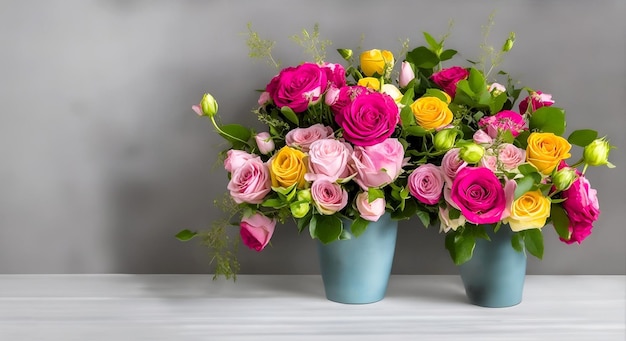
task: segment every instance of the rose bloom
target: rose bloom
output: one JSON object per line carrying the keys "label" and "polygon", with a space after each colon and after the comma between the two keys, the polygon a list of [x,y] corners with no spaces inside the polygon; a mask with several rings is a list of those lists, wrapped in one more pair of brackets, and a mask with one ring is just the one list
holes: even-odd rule
{"label": "rose bloom", "polygon": [[248,160],[238,167],[234,169],[231,174],[231,178],[227,186],[231,196],[235,202],[239,204],[243,203],[258,204],[262,202],[271,189],[271,182],[269,172],[267,165],[263,163],[261,159],[257,157]]}
{"label": "rose bloom", "polygon": [[365,87],[376,91],[380,90],[380,82],[378,78],[370,77],[365,77],[358,80],[357,85]]}
{"label": "rose bloom", "polygon": [[275,144],[273,140],[268,132],[261,132],[255,135],[255,141],[260,152],[265,155],[271,153],[275,148]]}
{"label": "rose bloom", "polygon": [[257,158],[261,158],[257,155],[253,155],[241,150],[232,149],[228,150],[226,159],[224,161],[224,166],[225,170],[231,173],[236,169],[241,167],[247,160]]}
{"label": "rose bloom", "polygon": [[492,137],[483,130],[479,128],[473,135],[473,140],[476,144],[480,144],[491,145],[493,141]]}
{"label": "rose bloom", "polygon": [[502,165],[503,168],[508,171],[517,168],[521,164],[525,162],[526,156],[526,151],[517,147],[512,144],[508,143],[502,143],[498,148],[498,159]]}
{"label": "rose bloom", "polygon": [[451,187],[454,180],[458,172],[462,169],[469,165],[459,157],[460,148],[452,148],[447,152],[442,159],[441,165],[441,169],[443,173],[447,186]]}
{"label": "rose bloom", "polygon": [[326,70],[318,65],[313,63],[304,63],[295,67],[288,67],[280,71],[278,75],[274,77],[266,87],[266,90],[270,95],[275,105],[279,108],[286,106],[290,108],[296,113],[300,113],[306,111],[311,103],[316,103],[321,97],[326,90],[328,85],[328,74]]}
{"label": "rose bloom", "polygon": [[445,182],[443,174],[438,166],[431,164],[423,164],[416,168],[408,177],[408,186],[410,193],[422,203],[430,205],[435,205],[439,200],[441,198],[443,186]]}
{"label": "rose bloom", "polygon": [[338,88],[342,87],[346,85],[345,71],[344,67],[340,64],[334,63],[328,63],[328,62],[321,66],[327,73],[327,77],[332,86],[334,86]]}
{"label": "rose bloom", "polygon": [[431,76],[431,80],[452,97],[454,97],[456,93],[456,85],[460,80],[467,79],[470,73],[465,69],[458,66],[454,66],[449,68],[445,68],[440,71],[435,73]]}
{"label": "rose bloom", "polygon": [[399,76],[398,83],[401,88],[405,88],[409,83],[411,81],[415,78],[415,74],[410,63],[405,61],[403,61],[401,65],[401,68]]}
{"label": "rose bloom", "polygon": [[304,176],[307,171],[306,165],[304,159],[306,154],[296,149],[286,146],[278,150],[280,151],[268,161],[272,186],[275,187],[282,187],[287,188],[294,184],[296,184],[297,189],[302,189],[306,187],[307,183],[304,178]]}
{"label": "rose bloom", "polygon": [[466,221],[464,216],[462,214],[456,219],[451,219],[449,216],[449,208],[446,204],[446,206],[439,206],[438,215],[440,219],[440,232],[448,233],[451,230],[456,231],[459,227],[464,225]]}
{"label": "rose bloom", "polygon": [[506,110],[500,112],[493,116],[487,116],[480,119],[479,123],[479,127],[487,133],[490,137],[495,138],[497,137],[499,132],[510,131],[513,137],[517,137],[522,131],[527,130],[527,126],[523,116],[513,111]]}
{"label": "rose bloom", "polygon": [[[340,93],[338,103],[342,103],[341,109],[335,113],[335,120],[339,126],[343,127],[343,137],[349,142],[357,146],[370,146],[381,142],[392,135],[399,120],[399,110],[393,98],[385,94],[369,90],[363,87],[359,90],[352,87],[345,87],[340,90],[345,94]],[[356,95],[347,105],[343,104],[347,95]]]}
{"label": "rose bloom", "polygon": [[485,154],[483,156],[478,163],[479,166],[484,167],[495,173],[498,169],[498,159],[497,157],[493,155],[489,155]]}
{"label": "rose bloom", "polygon": [[276,220],[267,217],[259,213],[256,213],[251,216],[243,218],[240,224],[240,235],[244,244],[250,248],[257,251],[263,250],[270,240],[275,230]]}
{"label": "rose bloom", "polygon": [[378,198],[369,203],[368,192],[360,192],[356,198],[356,207],[359,212],[359,216],[366,220],[370,221],[375,222],[385,213],[385,209],[386,203],[384,198]]}
{"label": "rose bloom", "polygon": [[532,132],[527,139],[528,144],[526,151],[526,160],[538,169],[542,173],[545,175],[551,174],[552,172],[562,160],[569,158],[572,155],[569,153],[571,146],[567,140],[552,133],[542,133]]}
{"label": "rose bloom", "polygon": [[318,212],[324,215],[331,215],[341,210],[347,205],[348,199],[348,192],[338,184],[324,179],[313,181],[311,188],[311,194],[313,202]]}
{"label": "rose bloom", "polygon": [[374,76],[376,74],[379,76],[385,77],[387,74],[389,69],[393,67],[394,61],[394,57],[391,52],[386,50],[374,49],[362,52],[360,56],[360,66],[362,71],[365,76],[370,77]]}
{"label": "rose bloom", "polygon": [[331,138],[333,137],[333,132],[332,128],[323,125],[318,123],[306,128],[296,128],[288,132],[285,137],[286,145],[292,147],[301,148],[304,152],[308,152],[310,145],[317,140]]}
{"label": "rose bloom", "polygon": [[[571,235],[569,240],[560,239],[565,243],[570,244],[576,242],[580,244],[584,239],[590,235],[593,227],[593,223],[598,219],[600,213],[597,195],[597,190],[591,188],[589,181],[577,170],[579,176],[566,191],[561,192],[561,198],[567,199],[561,204],[566,212],[570,221],[569,231]],[[560,166],[566,166],[564,162]]]}
{"label": "rose bloom", "polygon": [[477,224],[489,224],[496,223],[501,219],[506,207],[506,198],[503,186],[493,172],[486,168],[480,167],[466,167],[459,171],[452,185],[450,196],[451,200],[458,206],[461,212],[470,223]]}
{"label": "rose bloom", "polygon": [[550,209],[551,201],[543,195],[540,190],[526,192],[513,202],[510,209],[510,215],[502,222],[508,223],[512,231],[516,232],[524,230],[536,228],[541,229],[546,223],[547,218],[550,216]]}
{"label": "rose bloom", "polygon": [[519,104],[519,109],[520,113],[524,114],[527,112],[529,104],[531,108],[530,112],[533,112],[542,107],[547,106],[552,106],[555,102],[550,94],[545,94],[540,91],[532,92],[531,91],[531,95],[523,99]]}
{"label": "rose bloom", "polygon": [[446,103],[436,97],[421,97],[410,105],[412,111],[415,117],[417,124],[425,129],[436,129],[444,127],[451,123],[453,118],[453,114]]}
{"label": "rose bloom", "polygon": [[401,143],[396,139],[390,138],[376,145],[365,147],[355,147],[352,157],[357,174],[354,180],[359,184],[363,190],[368,190],[368,188],[378,188],[386,185],[394,181],[403,171],[402,167],[405,161],[404,156],[404,149]]}
{"label": "rose bloom", "polygon": [[310,146],[308,154],[308,173],[305,174],[305,180],[312,182],[323,178],[331,182],[335,182],[340,178],[344,178],[350,176],[350,171],[348,167],[348,163],[351,159],[352,150],[349,144],[333,139],[324,139],[313,142]]}

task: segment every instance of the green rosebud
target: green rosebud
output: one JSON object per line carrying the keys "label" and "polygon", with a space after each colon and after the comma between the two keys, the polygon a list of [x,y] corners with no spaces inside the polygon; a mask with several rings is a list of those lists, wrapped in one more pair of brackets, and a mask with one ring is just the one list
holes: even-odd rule
{"label": "green rosebud", "polygon": [[298,201],[305,201],[310,202],[312,201],[311,190],[309,189],[303,189],[298,191],[296,196]]}
{"label": "green rosebud", "polygon": [[459,133],[457,129],[449,128],[448,129],[444,129],[438,132],[435,136],[433,140],[434,146],[436,150],[442,151],[446,151],[454,147],[455,143],[456,143],[456,139]]}
{"label": "green rosebud", "polygon": [[570,167],[565,167],[554,173],[552,178],[552,182],[556,189],[560,191],[564,191],[568,189],[577,178],[576,170]]}
{"label": "green rosebud", "polygon": [[606,139],[605,137],[598,139],[596,139],[586,146],[584,147],[583,154],[584,161],[587,165],[596,166],[606,165],[610,168],[615,167],[608,160],[609,154],[611,149],[613,148]]}
{"label": "green rosebud", "polygon": [[514,32],[510,32],[509,36],[505,42],[502,48],[503,53],[504,52],[507,52],[511,50],[514,44],[515,38],[515,34]]}
{"label": "green rosebud", "polygon": [[302,218],[307,215],[310,209],[310,204],[308,203],[292,203],[290,206],[290,210],[293,217],[296,218]]}
{"label": "green rosebud", "polygon": [[203,113],[207,116],[212,117],[216,115],[218,111],[218,104],[214,97],[211,94],[205,93],[200,103],[201,108]]}
{"label": "green rosebud", "polygon": [[485,151],[483,147],[477,144],[472,142],[473,143],[467,143],[462,146],[459,152],[459,156],[466,162],[471,164],[475,164],[479,162],[483,156]]}
{"label": "green rosebud", "polygon": [[353,51],[350,49],[337,49],[338,52],[344,60],[349,61],[351,58],[353,54]]}

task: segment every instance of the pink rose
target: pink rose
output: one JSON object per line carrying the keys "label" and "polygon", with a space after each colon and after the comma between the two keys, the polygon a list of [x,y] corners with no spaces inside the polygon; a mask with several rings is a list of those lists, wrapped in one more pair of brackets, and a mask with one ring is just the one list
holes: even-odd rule
{"label": "pink rose", "polygon": [[498,159],[496,156],[484,154],[483,156],[478,163],[479,166],[486,168],[493,172],[497,172]]}
{"label": "pink rose", "polygon": [[401,68],[399,76],[398,85],[402,88],[406,87],[409,83],[411,81],[415,78],[415,74],[410,63],[405,61],[401,63]]}
{"label": "pink rose", "polygon": [[451,219],[449,216],[449,208],[446,204],[445,206],[439,206],[439,210],[438,214],[440,221],[440,232],[448,233],[451,230],[456,231],[459,227],[464,225],[466,221],[464,216],[460,215],[457,219]]}
{"label": "pink rose", "polygon": [[260,158],[256,157],[248,160],[239,167],[235,168],[231,174],[231,178],[227,186],[231,196],[235,202],[239,204],[243,203],[260,204],[271,189],[271,180],[268,167]]}
{"label": "pink rose", "polygon": [[462,169],[469,165],[459,157],[460,148],[453,148],[446,153],[442,159],[441,165],[441,169],[443,173],[446,184],[450,188],[458,172]]}
{"label": "pink rose", "polygon": [[341,210],[347,205],[348,199],[348,192],[338,184],[324,179],[313,181],[311,188],[311,196],[314,204],[318,212],[324,215],[331,215]]}
{"label": "pink rose", "polygon": [[512,144],[508,143],[502,143],[498,148],[498,159],[501,163],[504,169],[508,171],[517,168],[521,164],[525,162],[526,156],[526,151],[517,147]]}
{"label": "pink rose", "polygon": [[440,168],[432,164],[423,164],[416,168],[408,177],[408,187],[411,194],[421,202],[425,204],[432,205],[436,205],[441,197],[443,186],[445,182],[443,174],[440,169]]}
{"label": "pink rose", "polygon": [[495,96],[496,94],[496,96],[502,93],[506,92],[506,87],[498,83],[494,82],[489,86],[488,90],[491,94],[493,91]]}
{"label": "pink rose", "polygon": [[552,106],[555,102],[550,94],[545,94],[540,91],[531,92],[530,96],[528,96],[522,100],[519,104],[519,109],[520,113],[525,114],[527,111],[530,102],[531,106],[530,111],[531,113],[542,107],[547,106]]}
{"label": "pink rose", "polygon": [[333,139],[324,139],[313,142],[310,146],[308,156],[308,166],[307,168],[309,172],[305,174],[305,180],[311,182],[320,179],[325,179],[331,182],[335,182],[340,178],[344,178],[350,175],[348,167],[348,163],[351,159],[352,150],[349,144]]}
{"label": "pink rose", "polygon": [[456,85],[460,80],[467,79],[470,73],[465,69],[461,67],[457,66],[452,67],[443,69],[440,71],[435,73],[431,76],[431,80],[441,88],[445,92],[452,97],[454,97],[456,93]]}
{"label": "pink rose", "polygon": [[369,203],[367,192],[360,192],[356,198],[356,205],[359,212],[360,217],[366,220],[370,221],[375,222],[385,213],[385,209],[386,203],[384,198],[378,198]]}
{"label": "pink rose", "polygon": [[482,144],[491,145],[493,141],[492,137],[487,134],[486,132],[481,129],[479,129],[474,133],[473,137],[473,141],[477,144]]}
{"label": "pink rose", "polygon": [[240,233],[243,243],[250,248],[259,251],[263,250],[270,240],[275,230],[276,220],[267,217],[259,213],[256,213],[251,216],[243,218],[240,224]]}
{"label": "pink rose", "polygon": [[[340,90],[345,94],[340,93],[338,103],[343,106],[338,112],[334,110],[336,123],[343,128],[343,137],[348,141],[357,146],[370,146],[379,143],[388,138],[392,135],[399,120],[399,110],[394,100],[388,95],[361,87],[356,87],[364,89],[354,91],[353,87],[344,87]],[[351,101],[345,104],[346,96],[350,94],[356,94],[355,98],[349,97]]]}
{"label": "pink rose", "polygon": [[291,147],[297,147],[301,148],[303,152],[308,152],[310,145],[317,140],[331,138],[333,137],[333,131],[331,127],[327,127],[319,123],[311,126],[307,128],[296,128],[288,132],[285,137],[286,144]]}
{"label": "pink rose", "polygon": [[262,92],[258,100],[258,105],[260,106],[264,106],[271,101],[271,98],[269,92],[265,91],[263,92]]}
{"label": "pink rose", "polygon": [[325,96],[325,104],[329,106],[332,106],[336,104],[338,100],[340,92],[340,89],[336,87],[331,85],[328,89]]}
{"label": "pink rose", "polygon": [[[571,236],[569,240],[560,239],[565,243],[570,244],[576,242],[580,244],[583,240],[591,234],[594,222],[598,219],[600,213],[597,195],[597,190],[591,188],[589,181],[577,170],[578,177],[567,190],[561,192],[561,197],[566,199],[562,205],[567,214],[570,221],[569,229]],[[560,169],[566,166],[563,161],[558,168]]]}
{"label": "pink rose", "polygon": [[279,108],[286,106],[290,108],[296,113],[301,113],[307,110],[310,104],[318,101],[326,90],[328,83],[328,73],[325,69],[314,63],[304,63],[295,67],[288,67],[280,71],[278,75],[274,77],[266,87],[266,90],[270,95],[275,105]]}
{"label": "pink rose", "polygon": [[224,167],[228,172],[232,173],[236,169],[240,168],[247,160],[255,158],[261,158],[257,155],[250,154],[244,151],[233,149],[228,150],[226,159],[224,161]]}
{"label": "pink rose", "polygon": [[378,144],[365,147],[355,147],[352,157],[357,174],[355,180],[359,184],[363,190],[368,190],[368,188],[377,188],[382,187],[394,181],[403,172],[404,158],[404,150],[402,144],[396,139],[389,138]]}
{"label": "pink rose", "polygon": [[510,131],[513,137],[517,137],[521,132],[528,129],[523,116],[513,111],[508,110],[504,110],[493,116],[488,116],[484,117],[479,120],[479,127],[485,131],[490,137],[495,138],[497,137],[499,132]]}
{"label": "pink rose", "polygon": [[487,168],[479,167],[466,167],[459,171],[452,185],[450,195],[451,199],[459,208],[461,212],[470,223],[477,224],[488,224],[497,223],[501,219],[506,208],[506,196],[502,185],[494,173]]}
{"label": "pink rose", "polygon": [[332,86],[335,86],[336,88],[340,88],[346,85],[345,69],[341,64],[331,63],[325,63],[322,67],[327,73],[327,77]]}
{"label": "pink rose", "polygon": [[275,148],[275,144],[273,140],[268,132],[262,132],[255,135],[255,140],[258,148],[261,153],[265,155],[271,153]]}

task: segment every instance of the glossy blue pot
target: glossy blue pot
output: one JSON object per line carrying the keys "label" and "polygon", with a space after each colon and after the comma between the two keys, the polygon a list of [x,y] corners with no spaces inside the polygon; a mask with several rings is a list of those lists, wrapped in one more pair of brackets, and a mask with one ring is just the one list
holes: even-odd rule
{"label": "glossy blue pot", "polygon": [[[376,302],[382,300],[385,296],[390,275],[395,251],[398,221],[391,219],[390,214],[386,213],[376,222],[370,222],[365,232],[357,238],[336,241],[325,245],[318,241],[318,250],[321,272],[326,296],[328,300],[348,304],[363,304]],[[343,220],[344,228],[349,229],[352,220]]]}
{"label": "glossy blue pot", "polygon": [[475,305],[494,308],[514,306],[520,303],[522,299],[527,260],[525,252],[517,252],[511,245],[511,238],[513,234],[508,225],[503,225],[495,234],[492,227],[485,228],[491,240],[477,239],[473,257],[467,262],[459,266],[460,273],[465,289],[469,302]]}

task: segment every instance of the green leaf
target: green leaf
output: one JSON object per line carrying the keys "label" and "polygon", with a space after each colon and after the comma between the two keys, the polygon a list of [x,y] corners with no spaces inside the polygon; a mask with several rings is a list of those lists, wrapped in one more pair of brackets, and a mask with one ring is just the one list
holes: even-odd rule
{"label": "green leaf", "polygon": [[479,226],[466,228],[466,229],[470,230],[473,237],[478,238],[484,239],[490,241],[490,237],[489,236],[486,232],[484,225],[477,225]]}
{"label": "green leaf", "polygon": [[371,187],[369,188],[368,189],[368,202],[370,203],[379,198],[385,198],[385,195],[383,190]]}
{"label": "green leaf", "polygon": [[298,219],[296,219],[298,231],[299,231],[300,234],[304,229],[306,227],[309,225],[313,216],[312,212],[310,210],[309,213],[302,218]]}
{"label": "green leaf", "polygon": [[429,130],[427,130],[421,127],[416,125],[417,126],[409,126],[405,128],[405,132],[410,136],[426,136],[429,132]]}
{"label": "green leaf", "polygon": [[415,211],[416,215],[417,215],[424,227],[428,228],[429,227],[431,222],[430,215],[428,212],[420,210]]}
{"label": "green leaf", "polygon": [[438,89],[431,88],[426,90],[424,97],[435,97],[441,100],[445,103],[447,103],[448,99],[448,97],[445,92],[442,91]]}
{"label": "green leaf", "polygon": [[267,199],[261,203],[261,206],[265,207],[278,208],[283,207],[287,205],[284,201],[277,198],[271,198]]}
{"label": "green leaf", "polygon": [[466,262],[472,258],[473,253],[475,246],[475,239],[472,235],[465,236],[461,233],[456,232],[454,233],[447,233],[445,241],[445,245],[455,265],[460,265]]}
{"label": "green leaf", "polygon": [[198,233],[193,231],[187,230],[189,229],[184,229],[177,233],[175,237],[180,241],[188,241],[192,239],[196,236],[198,235]]}
{"label": "green leaf", "polygon": [[348,231],[346,229],[342,229],[342,231],[339,237],[339,240],[348,240],[352,239],[352,234]]}
{"label": "green leaf", "polygon": [[[252,135],[251,131],[247,128],[239,124],[228,124],[226,125],[220,126],[220,129],[226,133],[225,135],[220,132],[218,132],[220,135],[231,143],[235,149],[241,149],[245,144],[238,140],[248,141]],[[238,138],[234,140],[231,136]],[[226,135],[227,134],[231,135],[230,136]]]}
{"label": "green leaf", "polygon": [[441,47],[441,46],[429,33],[425,32],[423,32],[424,37],[426,41],[431,48],[431,49],[435,51],[440,49]]}
{"label": "green leaf", "polygon": [[523,238],[526,249],[530,254],[538,258],[538,259],[542,259],[544,251],[543,237],[542,233],[540,229],[529,229],[523,231]]}
{"label": "green leaf", "polygon": [[481,94],[486,92],[490,95],[487,91],[488,86],[482,73],[474,68],[470,68],[469,73],[468,81],[471,89],[475,94]]}
{"label": "green leaf", "polygon": [[569,240],[571,237],[571,233],[569,229],[570,222],[568,217],[565,211],[560,205],[554,204],[554,200],[551,208],[550,216],[552,220],[552,224],[554,227],[558,235],[565,240]]}
{"label": "green leaf", "polygon": [[287,106],[283,106],[280,110],[281,112],[288,120],[297,125],[299,124],[299,120],[298,117],[291,108]]}
{"label": "green leaf", "polygon": [[507,94],[506,93],[502,93],[497,96],[492,98],[492,99],[489,105],[490,111],[492,115],[494,115],[502,110],[502,109],[508,98]]}
{"label": "green leaf", "polygon": [[523,252],[524,250],[523,238],[521,234],[519,233],[514,233],[511,240],[511,245],[515,251],[519,252]]}
{"label": "green leaf", "polygon": [[535,184],[535,179],[531,176],[525,176],[522,178],[516,179],[517,186],[514,193],[515,193],[515,199],[519,198],[521,196],[525,193],[529,191]]}
{"label": "green leaf", "polygon": [[424,46],[420,46],[407,53],[407,58],[406,56],[407,61],[413,63],[416,67],[426,69],[431,69],[435,67],[439,63],[439,59],[436,54]]}
{"label": "green leaf", "polygon": [[320,215],[314,215],[311,220],[310,225],[310,231],[312,238],[316,238],[320,240],[323,244],[327,244],[334,241],[338,240],[342,232],[343,228],[341,219],[334,215],[330,216]]}
{"label": "green leaf", "polygon": [[362,218],[363,217],[359,217],[355,219],[350,227],[350,230],[353,235],[358,238],[366,230],[369,223],[369,221]]}
{"label": "green leaf", "polygon": [[565,117],[565,111],[562,109],[554,107],[542,107],[531,114],[530,118],[530,130],[535,130],[536,129],[543,132],[550,132],[556,135],[561,136],[565,131],[566,126]]}
{"label": "green leaf", "polygon": [[531,164],[522,164],[518,166],[518,168],[519,172],[523,175],[528,175],[532,173],[537,173],[537,168],[536,168]]}
{"label": "green leaf", "polygon": [[528,144],[527,140],[531,132],[529,130],[525,130],[518,135],[516,139],[519,143],[519,147],[523,149],[526,149]]}
{"label": "green leaf", "polygon": [[416,126],[416,122],[415,117],[411,108],[408,104],[401,110],[400,114],[402,123],[404,127]]}
{"label": "green leaf", "polygon": [[418,209],[418,207],[415,201],[411,199],[404,201],[404,208],[402,209],[397,209],[391,213],[391,215],[392,219],[396,220],[409,219],[415,215]]}
{"label": "green leaf", "polygon": [[596,139],[598,135],[597,131],[589,129],[583,129],[581,130],[576,130],[571,133],[568,138],[568,142],[581,147],[585,147]]}
{"label": "green leaf", "polygon": [[405,92],[400,102],[400,103],[406,105],[404,106],[408,106],[414,102],[414,99],[413,99],[415,92],[413,87],[409,87]]}
{"label": "green leaf", "polygon": [[505,131],[501,133],[501,140],[506,143],[511,143],[514,141],[514,137],[511,131],[509,130],[505,130]]}
{"label": "green leaf", "polygon": [[467,95],[471,98],[473,98],[475,95],[474,91],[472,89],[469,84],[468,80],[459,80],[461,81],[457,82],[457,96],[459,92],[460,91],[466,94]]}
{"label": "green leaf", "polygon": [[447,49],[442,52],[439,57],[441,61],[445,61],[453,58],[457,53],[457,51],[452,49]]}

